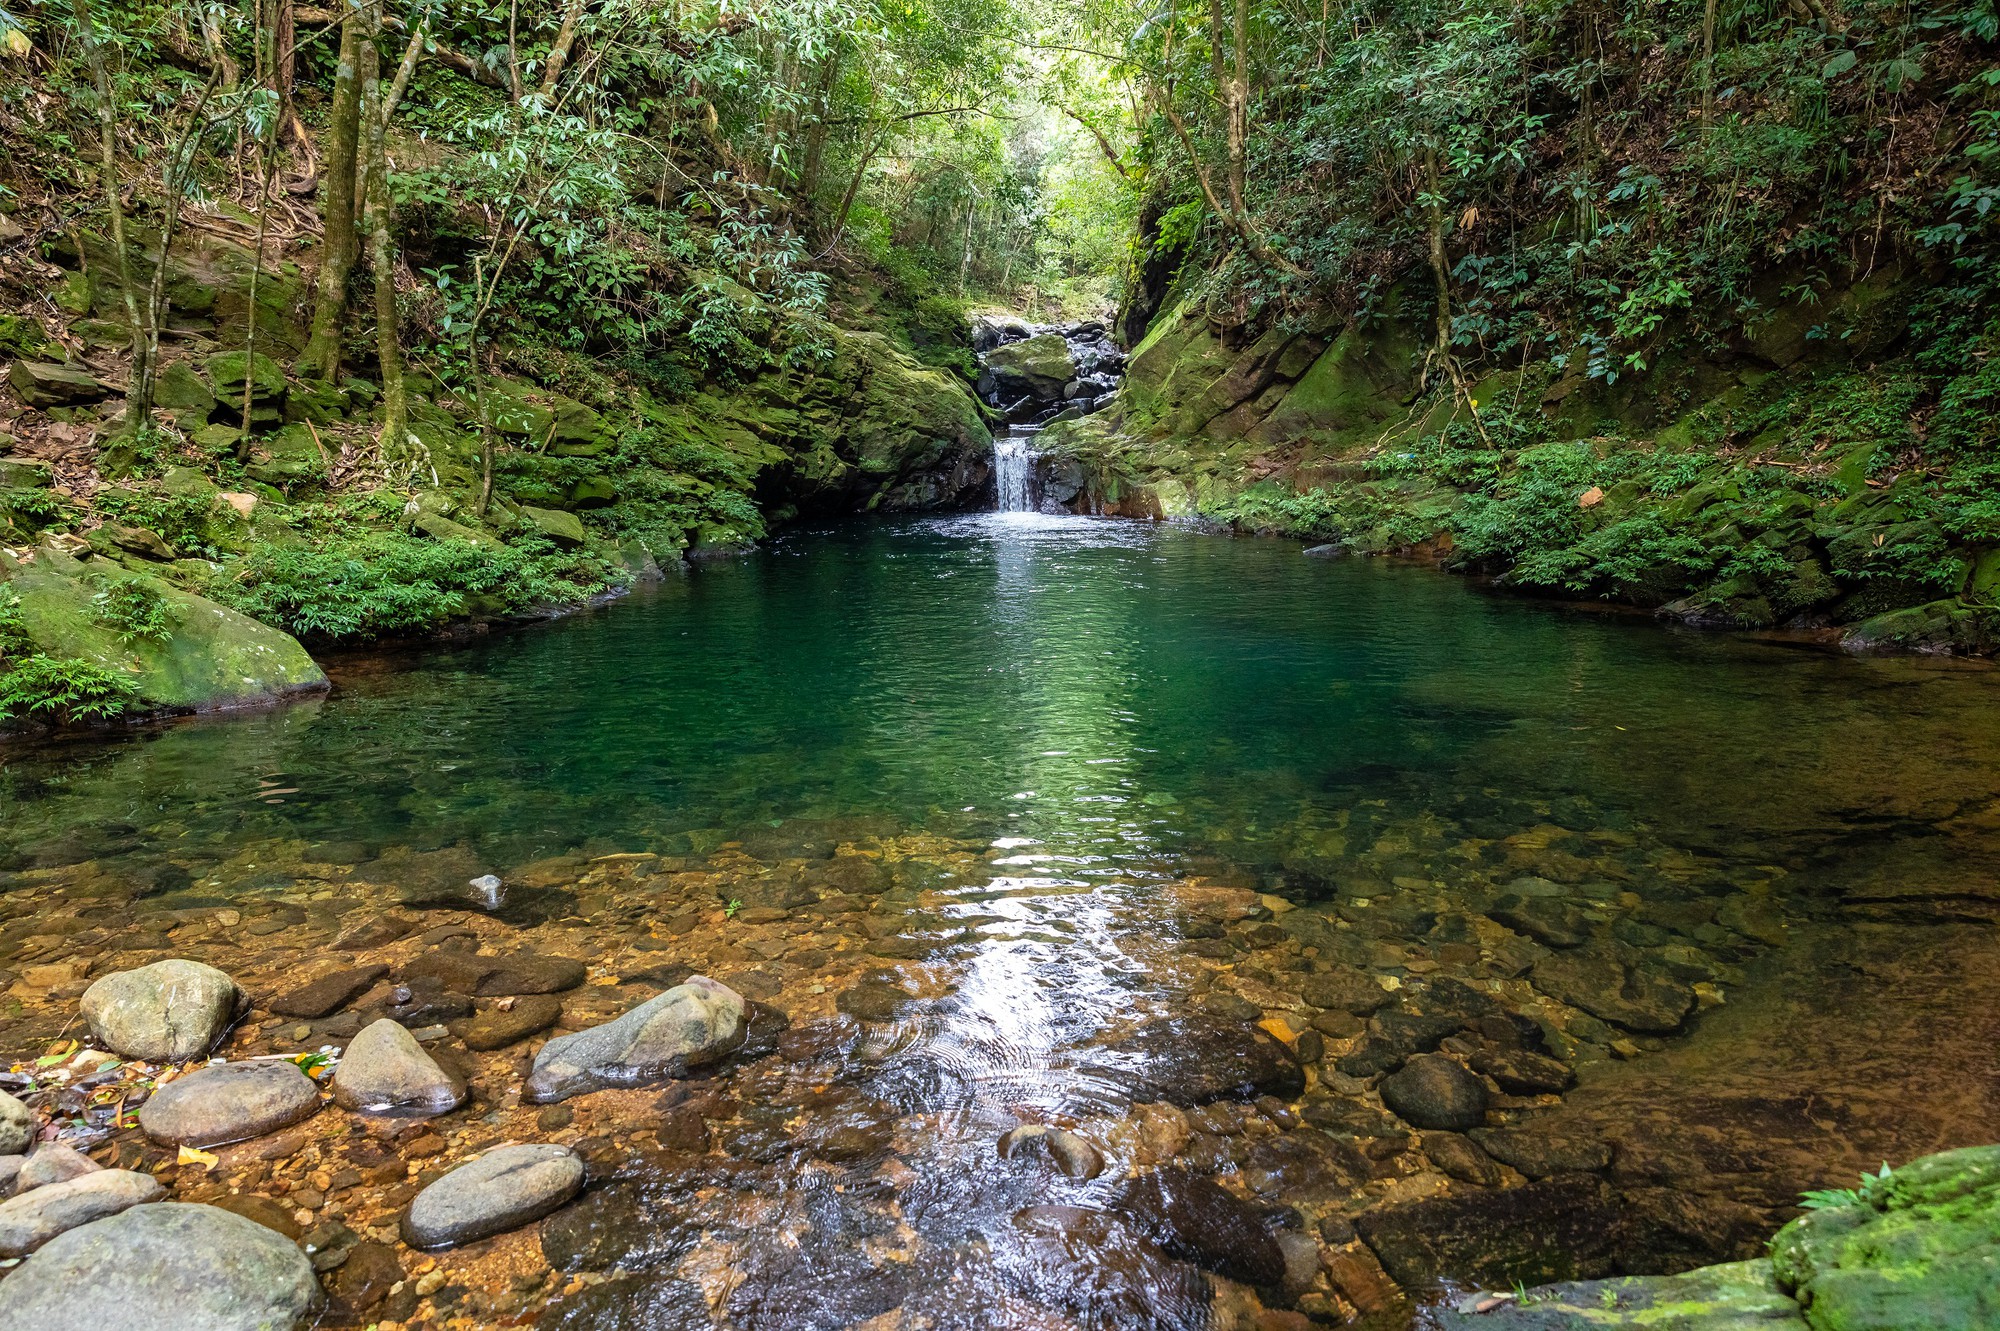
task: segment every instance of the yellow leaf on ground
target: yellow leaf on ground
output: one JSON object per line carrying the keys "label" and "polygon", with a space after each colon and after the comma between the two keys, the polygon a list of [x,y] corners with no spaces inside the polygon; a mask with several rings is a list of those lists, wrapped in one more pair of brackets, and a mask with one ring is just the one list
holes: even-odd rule
{"label": "yellow leaf on ground", "polygon": [[217,1155],[187,1146],[180,1146],[176,1162],[182,1165],[197,1164],[210,1169],[217,1164]]}

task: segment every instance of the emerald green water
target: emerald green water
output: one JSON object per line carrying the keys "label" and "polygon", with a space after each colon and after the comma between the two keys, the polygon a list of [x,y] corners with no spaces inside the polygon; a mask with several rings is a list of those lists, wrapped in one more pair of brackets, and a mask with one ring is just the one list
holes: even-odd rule
{"label": "emerald green water", "polygon": [[296,838],[364,853],[465,843],[500,869],[550,853],[684,849],[806,822],[875,818],[948,834],[1026,838],[1020,852],[1084,877],[1172,872],[1219,857],[1273,885],[1320,892],[1374,849],[1368,873],[1437,875],[1451,839],[1502,836],[1539,823],[1644,832],[1700,856],[1719,875],[1773,865],[1828,874],[1812,890],[1831,896],[1855,880],[1991,862],[1985,834],[1940,827],[2000,790],[2000,680],[1988,670],[1913,660],[1858,660],[1507,599],[1423,569],[1375,561],[1305,560],[1291,543],[1220,538],[1143,524],[992,515],[793,532],[748,559],[706,567],[598,612],[457,645],[334,662],[335,696],[269,713],[204,719],[126,735],[6,750],[0,786],[0,860],[18,867],[80,858],[220,854],[249,839]]}

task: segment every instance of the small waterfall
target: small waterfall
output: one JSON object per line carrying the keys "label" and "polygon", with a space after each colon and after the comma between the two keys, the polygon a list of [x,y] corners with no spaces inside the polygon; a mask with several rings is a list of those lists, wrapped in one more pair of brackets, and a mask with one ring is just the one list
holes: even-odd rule
{"label": "small waterfall", "polygon": [[1032,447],[1032,439],[1038,432],[1037,428],[1017,425],[1007,427],[995,440],[994,449],[997,508],[1003,512],[1033,512],[1037,507],[1032,493],[1035,453]]}
{"label": "small waterfall", "polygon": [[1126,359],[1101,321],[1062,325],[1032,325],[1008,316],[980,316],[973,321],[972,340],[982,368],[976,388],[982,400],[1002,414],[1007,425],[994,439],[994,474],[998,512],[1062,512],[1077,494],[1077,485],[1052,484],[1037,475],[1040,452],[1031,443],[1042,426],[1075,419],[1109,405],[1118,395]]}

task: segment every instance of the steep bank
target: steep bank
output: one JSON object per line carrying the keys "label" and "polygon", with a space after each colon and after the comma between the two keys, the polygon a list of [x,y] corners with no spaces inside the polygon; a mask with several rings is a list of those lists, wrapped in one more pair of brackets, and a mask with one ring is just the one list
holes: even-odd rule
{"label": "steep bank", "polygon": [[1782,308],[1743,343],[1659,360],[1649,372],[1609,383],[1548,359],[1483,374],[1464,399],[1424,388],[1425,348],[1416,297],[1403,290],[1373,318],[1225,327],[1186,298],[1157,318],[1132,353],[1126,389],[1110,412],[1045,432],[1046,467],[1078,484],[1078,511],[1213,519],[1245,530],[1287,533],[1359,554],[1421,550],[1453,569],[1490,573],[1525,591],[1620,600],[1699,626],[1831,628],[1849,648],[1985,653],[2000,643],[2000,566],[1985,470],[1997,397],[1992,360],[1936,355],[1948,299],[1916,276],[1878,270],[1819,303]]}
{"label": "steep bank", "polygon": [[[991,432],[963,377],[922,363],[887,331],[822,324],[805,340],[742,291],[737,323],[762,337],[740,375],[664,386],[544,347],[519,348],[509,374],[482,379],[492,431],[490,452],[474,387],[411,369],[409,447],[384,458],[370,420],[379,385],[356,375],[336,384],[299,377],[279,362],[305,345],[305,288],[290,264],[257,284],[257,352],[240,351],[251,307],[249,250],[209,235],[170,258],[160,406],[171,430],[135,438],[119,431],[120,293],[100,277],[116,264],[108,244],[87,235],[82,249],[56,247],[40,274],[63,319],[11,317],[12,361],[0,400],[0,592],[20,601],[7,658],[45,662],[0,705],[0,726],[235,706],[325,684],[301,646],[430,633],[456,624],[538,615],[617,589],[683,559],[739,547],[802,513],[962,508],[991,501]],[[135,635],[111,599],[142,600],[153,617]],[[67,682],[55,693],[28,689],[52,671]],[[256,644],[257,666],[246,667],[244,641]]]}

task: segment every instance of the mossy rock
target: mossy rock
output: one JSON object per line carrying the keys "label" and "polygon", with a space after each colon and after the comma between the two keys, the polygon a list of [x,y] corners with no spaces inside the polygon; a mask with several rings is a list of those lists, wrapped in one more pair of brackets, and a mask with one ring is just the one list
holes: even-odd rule
{"label": "mossy rock", "polygon": [[226,405],[237,405],[243,401],[247,377],[253,407],[261,403],[281,403],[288,391],[284,369],[277,361],[260,352],[247,354],[241,350],[216,353],[207,359],[206,368],[218,399]]}
{"label": "mossy rock", "polygon": [[327,678],[298,642],[289,635],[180,588],[162,578],[120,571],[113,576],[137,578],[159,594],[174,628],[167,641],[129,640],[100,620],[94,598],[100,589],[94,574],[112,571],[101,559],[79,560],[50,545],[44,545],[27,564],[0,557],[0,577],[19,598],[27,635],[39,651],[58,658],[82,659],[133,680],[142,706],[150,710],[189,712],[245,706],[326,689]]}
{"label": "mossy rock", "polygon": [[1890,1179],[1863,1187],[1861,1200],[1847,1206],[1809,1212],[1783,1228],[1772,1242],[1772,1265],[1780,1283],[1795,1294],[1813,1331],[1989,1331],[2000,1324],[2000,1145],[1962,1149],[1926,1157],[1895,1171]]}
{"label": "mossy rock", "polygon": [[535,532],[568,548],[583,544],[587,534],[580,520],[573,513],[521,504],[518,512]]}
{"label": "mossy rock", "polygon": [[1068,382],[1076,377],[1077,369],[1067,343],[1061,334],[1052,332],[1037,335],[996,348],[987,354],[986,369],[992,375],[1000,392],[1009,398],[1027,395],[1046,400],[1060,398]]}
{"label": "mossy rock", "polygon": [[50,292],[51,298],[60,310],[74,317],[81,317],[89,314],[93,303],[92,283],[84,272],[64,272],[54,283]]}
{"label": "mossy rock", "polygon": [[1953,597],[1874,615],[1851,628],[1841,640],[1843,647],[1856,652],[1912,651],[1936,654],[1979,655],[2000,651],[2000,610],[1992,606],[1970,605]]}
{"label": "mossy rock", "polygon": [[618,496],[617,486],[608,476],[594,474],[583,477],[572,486],[568,496],[569,506],[578,509],[585,509],[607,507],[614,503]]}
{"label": "mossy rock", "polygon": [[1431,1313],[1436,1331],[1729,1331],[1808,1331],[1798,1305],[1776,1281],[1770,1260],[1757,1260],[1702,1268],[1676,1276],[1626,1277],[1537,1287],[1523,1296],[1460,1300],[1460,1305],[1490,1303],[1484,1312],[1445,1307]]}
{"label": "mossy rock", "polygon": [[166,366],[157,379],[155,387],[155,403],[163,408],[188,411],[204,417],[217,406],[216,396],[207,383],[185,361],[177,361]]}
{"label": "mossy rock", "polygon": [[324,380],[301,380],[290,389],[285,406],[285,416],[288,421],[309,422],[315,425],[327,425],[343,417],[349,409],[349,396],[344,390]]}
{"label": "mossy rock", "polygon": [[0,355],[23,358],[36,361],[59,361],[67,358],[60,343],[48,337],[39,324],[25,316],[0,312]]}
{"label": "mossy rock", "polygon": [[36,459],[12,456],[0,457],[0,490],[46,489],[53,484],[53,474],[49,463]]}

